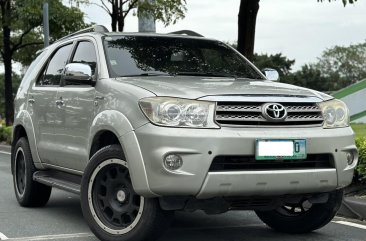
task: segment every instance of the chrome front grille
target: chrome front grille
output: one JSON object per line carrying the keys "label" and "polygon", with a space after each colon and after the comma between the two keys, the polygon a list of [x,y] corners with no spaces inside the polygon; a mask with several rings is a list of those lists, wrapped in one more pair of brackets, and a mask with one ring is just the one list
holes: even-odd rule
{"label": "chrome front grille", "polygon": [[320,109],[316,103],[286,103],[276,102],[283,105],[287,112],[287,117],[282,121],[270,121],[264,117],[262,107],[266,103],[260,102],[217,102],[216,113],[216,122],[222,125],[252,126],[281,126],[302,125],[308,126],[321,125],[324,120]]}

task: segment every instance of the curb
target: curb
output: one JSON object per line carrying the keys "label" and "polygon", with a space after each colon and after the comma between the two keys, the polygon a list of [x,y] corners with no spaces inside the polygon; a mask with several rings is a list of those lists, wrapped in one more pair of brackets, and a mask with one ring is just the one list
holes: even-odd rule
{"label": "curb", "polygon": [[361,221],[366,220],[366,199],[354,198],[356,197],[350,196],[345,196],[343,201],[341,207],[338,212],[338,215],[343,216],[349,218],[361,220]]}
{"label": "curb", "polygon": [[0,151],[5,152],[9,152],[10,154],[11,150],[11,146],[7,145],[0,145]]}

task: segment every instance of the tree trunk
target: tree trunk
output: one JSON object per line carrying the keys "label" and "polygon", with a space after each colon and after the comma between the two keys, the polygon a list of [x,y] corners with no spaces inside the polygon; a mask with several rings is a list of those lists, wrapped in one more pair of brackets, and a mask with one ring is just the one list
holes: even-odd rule
{"label": "tree trunk", "polygon": [[2,22],[3,38],[3,57],[5,73],[4,74],[4,86],[5,108],[5,117],[7,126],[12,125],[14,116],[14,106],[12,86],[12,52],[11,48],[10,35],[11,31],[10,26],[11,12],[10,1],[3,1],[1,5]]}
{"label": "tree trunk", "polygon": [[118,9],[119,9],[118,14],[118,20],[117,18],[118,26],[118,30],[119,32],[123,32],[125,23],[124,22],[123,6],[123,0],[120,0],[120,3]]}
{"label": "tree trunk", "polygon": [[238,51],[244,55],[244,56],[250,60],[253,60],[254,52],[255,35],[256,21],[257,15],[259,8],[259,0],[241,0],[238,18]]}
{"label": "tree trunk", "polygon": [[113,0],[112,2],[112,6],[111,23],[111,27],[113,32],[116,32],[117,31],[117,27],[118,11],[118,0]]}

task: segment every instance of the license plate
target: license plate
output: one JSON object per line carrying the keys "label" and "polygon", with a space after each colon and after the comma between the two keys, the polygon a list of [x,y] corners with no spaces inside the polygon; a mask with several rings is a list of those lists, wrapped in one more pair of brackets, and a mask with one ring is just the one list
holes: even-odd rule
{"label": "license plate", "polygon": [[291,140],[286,140],[280,139],[282,140],[264,139],[257,139],[256,142],[256,160],[285,160],[302,159],[306,159],[307,156],[306,151],[306,140],[301,139]]}

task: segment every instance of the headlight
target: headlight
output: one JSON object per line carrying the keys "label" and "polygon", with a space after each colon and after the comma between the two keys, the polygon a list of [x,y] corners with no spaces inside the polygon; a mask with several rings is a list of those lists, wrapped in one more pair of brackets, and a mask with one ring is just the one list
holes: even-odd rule
{"label": "headlight", "polygon": [[323,127],[326,128],[332,128],[345,127],[349,126],[350,117],[349,116],[349,111],[345,103],[339,100],[333,99],[333,100],[322,102],[318,104],[321,109],[322,113],[323,113],[324,121]]}
{"label": "headlight", "polygon": [[157,125],[175,127],[207,128],[218,128],[220,127],[214,123],[215,102],[199,101],[184,99],[164,97],[151,97],[149,98],[140,99],[139,104],[143,112],[149,120],[153,123]]}

